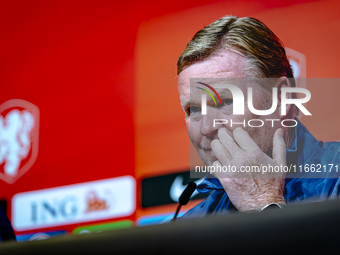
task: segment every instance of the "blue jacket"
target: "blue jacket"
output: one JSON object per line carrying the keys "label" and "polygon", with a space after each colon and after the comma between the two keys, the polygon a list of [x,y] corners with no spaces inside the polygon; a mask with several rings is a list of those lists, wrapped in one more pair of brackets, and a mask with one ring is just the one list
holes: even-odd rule
{"label": "blue jacket", "polygon": [[[324,143],[315,139],[312,135],[298,119],[298,124],[295,128],[295,133],[293,141],[289,149],[286,148],[287,166],[296,166],[295,171],[286,174],[284,197],[287,205],[294,203],[311,202],[319,202],[323,200],[337,198],[339,194],[340,179],[338,178],[340,174],[340,146],[340,142],[330,142]],[[218,179],[215,178],[209,173],[206,178],[198,185],[197,190],[201,193],[212,192],[205,200],[194,207],[181,217],[183,218],[196,217],[203,217],[208,214],[216,214],[233,212],[238,210],[233,205]],[[314,169],[309,167],[314,164]],[[303,166],[307,166],[306,170]],[[330,164],[333,164],[332,169]]]}

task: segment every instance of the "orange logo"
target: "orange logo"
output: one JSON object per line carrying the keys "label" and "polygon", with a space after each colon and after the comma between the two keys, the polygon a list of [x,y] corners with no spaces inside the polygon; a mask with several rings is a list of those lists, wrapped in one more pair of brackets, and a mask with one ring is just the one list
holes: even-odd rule
{"label": "orange logo", "polygon": [[109,208],[109,207],[106,200],[102,199],[98,197],[95,191],[90,191],[87,196],[87,208],[85,212],[87,213],[89,212],[105,210]]}

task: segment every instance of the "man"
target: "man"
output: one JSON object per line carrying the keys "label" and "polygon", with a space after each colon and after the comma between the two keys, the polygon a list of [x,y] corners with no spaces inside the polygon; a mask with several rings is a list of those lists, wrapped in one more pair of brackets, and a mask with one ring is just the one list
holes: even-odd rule
{"label": "man", "polygon": [[[210,173],[198,187],[199,192],[211,192],[207,199],[187,212],[182,218],[235,211],[259,211],[272,207],[281,207],[294,202],[318,201],[337,197],[340,183],[338,178],[329,178],[335,177],[334,172],[327,171],[316,177],[298,166],[313,166],[318,164],[322,167],[340,162],[339,143],[323,143],[315,139],[296,117],[299,110],[294,104],[287,105],[285,115],[281,115],[281,93],[283,89],[295,87],[293,74],[282,44],[275,34],[261,22],[253,18],[240,18],[227,15],[197,32],[179,58],[177,62],[179,90],[182,107],[186,114],[186,124],[190,139],[205,166],[212,166],[216,169],[233,165],[237,171],[224,173],[216,171]],[[267,115],[258,115],[245,106],[244,115],[233,115],[233,94],[227,89],[217,88],[215,97],[220,96],[220,104],[212,97],[208,100],[205,115],[201,105],[201,99],[206,90],[198,86],[210,88],[227,78],[246,94],[248,87],[252,88],[252,107],[259,110],[268,110],[273,103],[277,110]],[[281,167],[280,172],[270,173],[240,172],[242,168],[259,167],[266,166]],[[262,128],[242,125],[253,119],[267,123]],[[249,79],[267,80],[270,85],[249,83]],[[285,120],[292,120],[296,125],[282,125]],[[287,93],[288,98],[296,98],[296,93]],[[273,88],[277,89],[277,100],[271,92]],[[288,166],[293,167],[290,172],[284,171]],[[229,121],[215,123],[220,119]],[[269,122],[265,119],[281,120]],[[228,125],[232,121],[239,125]]]}

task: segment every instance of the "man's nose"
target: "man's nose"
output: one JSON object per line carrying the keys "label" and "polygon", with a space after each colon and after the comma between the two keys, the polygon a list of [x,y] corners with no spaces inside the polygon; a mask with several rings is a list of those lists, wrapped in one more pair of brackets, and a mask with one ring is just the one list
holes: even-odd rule
{"label": "man's nose", "polygon": [[219,109],[218,109],[215,107],[207,107],[207,113],[206,115],[202,115],[201,124],[200,130],[202,135],[207,137],[213,140],[213,139],[217,139],[217,135],[218,129],[222,126],[220,125],[215,125],[215,128],[214,125],[214,119],[219,119]]}

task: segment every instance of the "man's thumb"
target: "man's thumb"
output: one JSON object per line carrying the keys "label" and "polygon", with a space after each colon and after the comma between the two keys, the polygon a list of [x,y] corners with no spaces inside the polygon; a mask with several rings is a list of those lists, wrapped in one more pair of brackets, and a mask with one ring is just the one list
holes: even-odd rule
{"label": "man's thumb", "polygon": [[286,165],[286,144],[283,137],[283,130],[280,128],[276,130],[275,134],[274,132],[273,145],[273,158],[277,163],[282,165]]}

